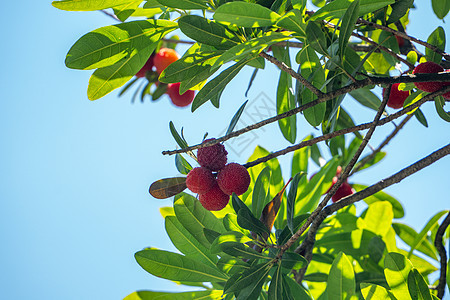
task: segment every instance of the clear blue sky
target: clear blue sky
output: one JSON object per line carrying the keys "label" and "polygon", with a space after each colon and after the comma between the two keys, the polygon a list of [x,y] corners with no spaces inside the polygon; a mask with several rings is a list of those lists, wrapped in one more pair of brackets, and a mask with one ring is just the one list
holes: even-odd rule
{"label": "clear blue sky", "polygon": [[[184,125],[187,139],[193,143],[199,142],[206,130],[213,136],[222,134],[238,106],[245,101],[244,91],[252,70],[246,69],[225,90],[220,111],[206,104],[193,114],[187,109],[174,108],[166,97],[155,103],[150,102],[130,104],[130,96],[118,98],[116,92],[92,103],[87,99],[86,90],[90,72],[70,70],[64,66],[64,58],[69,48],[80,36],[96,28],[114,23],[111,19],[98,12],[75,13],[59,11],[51,6],[49,1],[24,1],[19,9],[9,1],[3,4],[2,31],[3,41],[0,50],[2,61],[1,71],[0,134],[2,145],[0,149],[0,233],[1,299],[120,299],[137,289],[174,290],[175,285],[147,274],[135,262],[133,254],[148,245],[174,251],[165,233],[158,207],[171,205],[170,200],[162,201],[151,198],[147,192],[149,184],[157,179],[177,175],[173,157],[162,156],[160,151],[175,148],[175,143],[167,130],[170,119],[179,128]],[[387,148],[388,156],[378,168],[365,171],[351,180],[355,182],[370,184],[412,163],[450,141],[450,125],[438,119],[431,103],[423,108],[431,127],[427,130],[414,119]],[[436,211],[449,208],[448,183],[449,157],[386,191],[402,201],[407,215],[402,221],[419,230]],[[238,148],[230,154],[230,160],[243,163],[258,143],[273,152],[288,145],[280,136],[277,126],[273,124],[249,137],[252,146]],[[429,1],[418,1],[418,10],[413,11],[408,32],[424,40],[439,25],[446,26],[431,13]],[[257,99],[262,91],[273,102],[278,71],[270,65],[263,73],[258,74],[257,81],[249,95],[250,101]],[[374,113],[362,107],[349,97],[343,103],[348,110],[357,109],[354,119],[357,123],[373,119]],[[372,143],[375,147],[394,127],[388,124],[375,133]],[[302,138],[312,131],[300,117],[298,139]],[[291,155],[280,160],[287,179]],[[250,116],[244,116],[243,121],[251,122]]]}

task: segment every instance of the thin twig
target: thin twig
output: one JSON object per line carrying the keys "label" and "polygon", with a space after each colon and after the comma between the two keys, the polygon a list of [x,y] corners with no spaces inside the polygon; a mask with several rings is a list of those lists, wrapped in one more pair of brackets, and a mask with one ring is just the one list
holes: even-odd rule
{"label": "thin twig", "polygon": [[278,60],[274,57],[262,51],[259,55],[274,64],[282,70],[286,72],[292,77],[296,79],[300,82],[306,87],[319,97],[323,95],[325,94],[322,92],[313,85],[308,81],[301,75],[285,64],[285,63]]}
{"label": "thin twig", "polygon": [[433,51],[443,56],[445,59],[450,61],[450,55],[446,53],[442,50],[435,46],[426,42],[420,40],[414,37],[408,35],[404,33],[385,26],[368,21],[361,18],[359,18],[357,22],[358,23],[363,24],[392,33],[398,36],[409,40],[417,43],[423,46],[428,48]]}
{"label": "thin twig", "polygon": [[446,248],[443,245],[442,239],[445,232],[447,228],[450,224],[450,213],[448,213],[446,217],[441,224],[438,229],[436,235],[434,244],[439,253],[440,259],[440,273],[439,282],[437,288],[436,288],[438,292],[437,295],[438,298],[442,299],[444,295],[446,282],[447,262]]}
{"label": "thin twig", "polygon": [[109,13],[109,12],[105,10],[101,10],[101,12],[117,21],[122,22],[115,14]]}
{"label": "thin twig", "polygon": [[379,146],[378,148],[374,150],[371,154],[362,159],[359,163],[354,169],[351,173],[350,176],[357,172],[378,153],[394,138],[408,121],[415,115],[412,114],[408,114],[397,127],[396,125],[395,128],[392,133],[388,136],[386,138]]}
{"label": "thin twig", "polygon": [[[361,80],[339,89],[325,94],[318,99],[283,113],[261,121],[236,131],[234,131],[229,134],[211,141],[206,144],[198,144],[186,148],[173,150],[167,150],[162,152],[163,155],[170,155],[182,153],[223,142],[230,139],[241,135],[252,130],[257,129],[287,117],[294,115],[318,104],[332,99],[356,89],[369,85],[376,84],[389,84],[389,81],[393,83],[410,82],[419,82],[434,81],[438,80],[443,81],[450,81],[450,73],[447,74],[441,73],[439,74],[421,74],[390,78],[392,77],[371,77]],[[433,93],[433,97],[444,94],[450,90],[450,85],[440,91]],[[405,108],[418,107],[417,102]],[[435,78],[439,76],[439,80]]]}

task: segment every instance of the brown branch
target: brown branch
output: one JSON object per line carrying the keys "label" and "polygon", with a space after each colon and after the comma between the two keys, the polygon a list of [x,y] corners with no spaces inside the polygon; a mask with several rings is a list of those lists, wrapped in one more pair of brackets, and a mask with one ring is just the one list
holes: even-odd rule
{"label": "brown branch", "polygon": [[306,87],[313,92],[316,96],[320,97],[321,96],[325,94],[322,92],[313,85],[308,81],[301,75],[285,64],[285,63],[278,60],[274,57],[262,51],[259,55],[277,66],[277,67],[286,72],[292,77],[296,79],[300,82]]}
{"label": "brown branch", "polygon": [[[325,196],[316,209],[312,212],[310,216],[304,224],[283,246],[276,257],[281,257],[285,251],[291,247],[313,222],[327,204],[328,202],[338,189],[345,181],[350,173],[351,170],[356,163],[363,151],[367,145],[375,130],[376,129],[389,98],[390,92],[392,85],[390,85],[384,95],[382,103],[380,106],[368,132],[352,158],[339,177],[336,183],[332,186],[330,190]],[[312,249],[309,245],[314,245],[315,235],[310,237],[309,233],[307,237],[303,242],[301,246],[296,249],[296,252],[304,256],[311,257],[312,259]],[[297,279],[301,282],[308,266],[306,266],[300,270]]]}
{"label": "brown branch", "polygon": [[363,24],[385,31],[386,31],[403,38],[417,43],[423,46],[428,48],[433,51],[443,56],[445,59],[450,61],[450,55],[446,53],[442,50],[435,46],[426,42],[420,40],[414,37],[408,35],[400,31],[395,30],[386,26],[385,26],[368,21],[361,18],[360,17],[356,23]]}
{"label": "brown branch", "polygon": [[448,213],[446,217],[441,224],[438,229],[436,235],[434,244],[439,253],[440,259],[440,276],[438,285],[436,289],[438,290],[437,297],[442,299],[444,295],[446,282],[447,263],[447,259],[446,250],[443,244],[442,238],[447,228],[450,224],[450,213]]}
{"label": "brown branch", "polygon": [[110,17],[114,19],[115,21],[122,22],[116,15],[108,12],[109,11],[104,10],[100,10],[101,12]]}
{"label": "brown branch", "polygon": [[409,120],[415,115],[411,114],[408,114],[402,121],[398,126],[396,126],[392,133],[388,136],[386,138],[379,146],[378,148],[374,150],[371,154],[362,159],[359,163],[354,169],[350,175],[350,176],[357,172],[378,153],[394,138]]}

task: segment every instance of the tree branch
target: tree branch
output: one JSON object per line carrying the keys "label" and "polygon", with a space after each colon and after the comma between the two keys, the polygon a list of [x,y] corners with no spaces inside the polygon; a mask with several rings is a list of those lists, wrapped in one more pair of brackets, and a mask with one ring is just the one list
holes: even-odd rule
{"label": "tree branch", "polygon": [[[223,142],[232,138],[243,134],[250,131],[288,117],[303,111],[318,104],[332,99],[356,89],[361,88],[368,85],[379,84],[418,82],[445,81],[450,81],[450,73],[441,73],[437,74],[424,74],[408,75],[397,77],[368,77],[365,79],[361,80],[339,89],[325,94],[321,97],[313,101],[283,113],[261,121],[236,131],[234,131],[227,135],[210,142],[207,144],[199,144],[182,149],[172,150],[167,150],[162,152],[163,155],[171,155],[186,152]],[[450,85],[434,93],[432,98],[450,91]],[[407,109],[414,105],[415,109],[417,102],[404,109]],[[426,95],[422,100],[430,95]]]}
{"label": "tree branch", "polygon": [[440,273],[439,282],[437,287],[438,295],[437,293],[438,298],[442,299],[444,295],[446,282],[447,262],[446,248],[443,245],[442,239],[445,232],[447,228],[450,224],[450,213],[448,213],[446,217],[441,224],[438,229],[436,235],[434,244],[439,253],[440,259]]}

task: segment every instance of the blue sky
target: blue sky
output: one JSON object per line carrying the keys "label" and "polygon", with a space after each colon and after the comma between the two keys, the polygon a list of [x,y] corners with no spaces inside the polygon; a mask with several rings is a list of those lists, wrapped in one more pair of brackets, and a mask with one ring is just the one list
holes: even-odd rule
{"label": "blue sky", "polygon": [[[3,59],[1,72],[0,133],[2,144],[0,151],[0,241],[2,245],[0,253],[2,299],[120,299],[138,289],[175,290],[176,285],[149,275],[138,266],[132,254],[147,246],[173,250],[165,231],[158,207],[171,205],[170,200],[155,200],[147,193],[149,184],[158,179],[177,175],[173,157],[162,156],[161,151],[175,148],[175,144],[168,131],[168,124],[171,119],[178,128],[184,126],[187,139],[193,143],[200,142],[206,130],[212,137],[222,134],[238,106],[245,101],[244,92],[252,69],[246,69],[227,87],[222,97],[221,110],[216,110],[208,103],[193,114],[188,110],[174,107],[166,96],[156,103],[130,103],[131,94],[118,99],[116,91],[102,99],[92,102],[87,99],[86,91],[90,72],[70,70],[64,66],[64,58],[71,45],[86,32],[115,22],[99,12],[63,12],[42,1],[26,1],[20,11],[8,1],[3,6],[5,13],[2,19],[3,41],[0,53]],[[427,103],[423,110],[429,121],[429,128],[424,128],[414,118],[387,148],[388,156],[379,167],[364,171],[350,181],[366,184],[373,183],[412,163],[447,143],[450,138],[449,124],[437,117],[432,103]],[[404,204],[406,215],[402,221],[419,230],[437,210],[448,209],[448,174],[450,159],[445,158],[438,163],[386,190]],[[258,143],[272,152],[288,146],[275,124],[248,135],[249,147],[228,144],[231,161],[243,163]],[[434,16],[427,1],[420,1],[412,15],[408,32],[424,40],[438,26],[448,26]],[[255,105],[274,100],[278,71],[271,65],[260,74],[248,97]],[[350,111],[355,110],[354,119],[358,123],[373,119],[374,112],[363,108],[351,98],[346,98],[343,105]],[[375,132],[371,145],[375,146],[394,128],[390,124]],[[298,140],[314,131],[300,117]],[[286,180],[289,173],[291,155],[280,158]],[[245,114],[242,121],[250,123],[253,118]]]}

